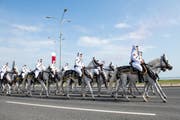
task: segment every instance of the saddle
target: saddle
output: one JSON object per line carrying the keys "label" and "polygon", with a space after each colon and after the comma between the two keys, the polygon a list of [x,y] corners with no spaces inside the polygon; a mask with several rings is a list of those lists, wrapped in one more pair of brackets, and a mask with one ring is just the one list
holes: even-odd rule
{"label": "saddle", "polygon": [[[137,74],[139,71],[139,70],[135,68],[131,65],[129,66],[122,66],[117,68],[118,72],[125,73],[129,72],[133,74]],[[142,64],[143,70],[141,73],[141,74],[145,74],[147,71],[146,67],[143,65]]]}
{"label": "saddle", "polygon": [[130,66],[122,66],[117,68],[118,71],[116,76],[119,80],[121,73],[126,73],[137,74],[139,79],[138,79],[140,83],[144,82],[144,80],[143,75],[147,74],[147,69],[146,64],[143,64],[141,65],[143,69],[143,70],[141,73],[138,69],[134,68],[130,63]]}

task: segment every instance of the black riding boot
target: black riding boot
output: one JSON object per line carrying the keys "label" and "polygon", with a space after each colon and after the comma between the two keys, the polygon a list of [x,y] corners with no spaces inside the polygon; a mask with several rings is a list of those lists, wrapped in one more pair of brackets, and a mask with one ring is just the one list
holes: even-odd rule
{"label": "black riding boot", "polygon": [[82,77],[80,75],[78,78],[78,84],[81,85],[82,83]]}
{"label": "black riding boot", "polygon": [[143,83],[144,82],[143,73],[142,75],[140,71],[138,71],[138,73],[139,83]]}

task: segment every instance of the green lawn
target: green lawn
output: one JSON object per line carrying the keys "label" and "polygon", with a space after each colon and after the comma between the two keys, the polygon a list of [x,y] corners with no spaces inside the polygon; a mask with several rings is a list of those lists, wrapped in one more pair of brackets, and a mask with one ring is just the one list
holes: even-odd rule
{"label": "green lawn", "polygon": [[[165,86],[180,86],[180,80],[178,79],[172,80],[174,79],[170,80],[159,80],[160,85]],[[145,84],[143,83],[139,83],[137,84],[143,86]]]}
{"label": "green lawn", "polygon": [[159,83],[162,84],[180,84],[180,80],[178,79],[174,80],[159,80]]}

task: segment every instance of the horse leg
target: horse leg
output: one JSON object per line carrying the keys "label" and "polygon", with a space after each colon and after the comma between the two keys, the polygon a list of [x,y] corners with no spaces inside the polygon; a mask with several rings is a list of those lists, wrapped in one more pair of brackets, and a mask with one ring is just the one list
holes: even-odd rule
{"label": "horse leg", "polygon": [[129,101],[130,101],[130,100],[127,94],[127,90],[125,89],[127,89],[126,84],[127,86],[127,79],[128,79],[126,74],[122,75],[121,74],[121,79],[120,79],[123,92],[122,92],[125,97],[126,100]]}
{"label": "horse leg", "polygon": [[58,80],[56,80],[56,89],[55,94],[56,96],[59,92],[59,89]]}
{"label": "horse leg", "polygon": [[19,95],[20,91],[20,86],[19,82],[20,81],[16,82],[17,92]]}
{"label": "horse leg", "polygon": [[167,101],[161,93],[159,87],[158,89],[157,85],[155,81],[153,81],[151,82],[156,91],[159,95],[163,102],[167,102]]}
{"label": "horse leg", "polygon": [[[110,79],[109,83],[108,92],[109,93],[110,93],[113,98],[113,84],[115,80],[114,79]],[[116,82],[117,82],[117,81],[116,80]]]}
{"label": "horse leg", "polygon": [[89,89],[91,93],[93,101],[94,99],[95,101],[95,99],[91,85],[89,80],[86,79],[85,81],[87,86],[88,86]]}
{"label": "horse leg", "polygon": [[59,84],[60,88],[60,94],[64,95],[62,94],[64,94],[63,81],[64,80],[60,80]]}
{"label": "horse leg", "polygon": [[100,77],[101,76],[97,77],[97,81],[98,93],[98,97],[100,97],[101,92],[100,94],[101,90],[101,84]]}
{"label": "horse leg", "polygon": [[149,87],[148,84],[150,83],[146,82],[145,81],[144,89],[143,98],[145,102],[148,102],[147,98],[146,95],[147,97],[148,87]]}
{"label": "horse leg", "polygon": [[43,92],[43,88],[41,86],[40,97],[42,97]]}
{"label": "horse leg", "polygon": [[46,91],[46,97],[50,96],[49,95],[47,88],[45,84],[42,80],[39,80],[40,83],[42,88]]}
{"label": "horse leg", "polygon": [[8,95],[12,94],[11,93],[11,86],[12,85],[8,84],[7,83],[8,89],[6,93]]}
{"label": "horse leg", "polygon": [[150,86],[151,90],[153,94],[154,95],[155,95],[155,91],[153,86]]}
{"label": "horse leg", "polygon": [[156,82],[157,86],[159,89],[164,98],[167,99],[167,97],[165,93],[163,92],[162,88],[158,82],[157,80]]}
{"label": "horse leg", "polygon": [[115,99],[116,101],[118,97],[118,93],[120,88],[120,80],[117,80],[115,91],[115,96],[114,94]]}
{"label": "horse leg", "polygon": [[133,98],[136,98],[135,91],[132,89],[135,88],[134,83],[134,81],[129,81],[128,85],[127,86],[129,93],[130,91],[130,96],[131,94]]}
{"label": "horse leg", "polygon": [[31,81],[32,80],[28,79],[27,88],[27,95],[29,92],[30,96],[32,96],[31,85]]}
{"label": "horse leg", "polygon": [[26,84],[26,79],[23,79],[22,84],[22,89],[23,93],[25,90],[25,87],[27,91]]}
{"label": "horse leg", "polygon": [[50,86],[49,79],[46,79],[45,82],[46,82],[46,86],[48,94],[50,94]]}
{"label": "horse leg", "polygon": [[133,85],[135,89],[138,93],[140,96],[141,94],[141,93],[137,87],[136,84],[136,82],[133,82]]}
{"label": "horse leg", "polygon": [[74,82],[74,91],[78,91],[77,86],[78,82]]}
{"label": "horse leg", "polygon": [[67,92],[67,98],[70,99],[69,91],[71,86],[70,85],[71,80],[67,80],[66,86]]}
{"label": "horse leg", "polygon": [[81,92],[83,99],[86,97],[86,84],[84,80],[82,80],[81,88]]}

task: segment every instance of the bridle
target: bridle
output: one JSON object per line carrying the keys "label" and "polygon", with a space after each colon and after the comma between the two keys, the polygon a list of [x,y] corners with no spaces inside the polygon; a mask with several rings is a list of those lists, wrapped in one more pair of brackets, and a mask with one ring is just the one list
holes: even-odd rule
{"label": "bridle", "polygon": [[[163,55],[162,57],[161,55],[160,63],[160,67],[162,71],[166,71],[166,69],[167,69],[171,70],[172,68],[172,66],[168,63],[168,59],[167,61],[166,58],[164,54]],[[164,62],[165,65],[163,65]]]}

